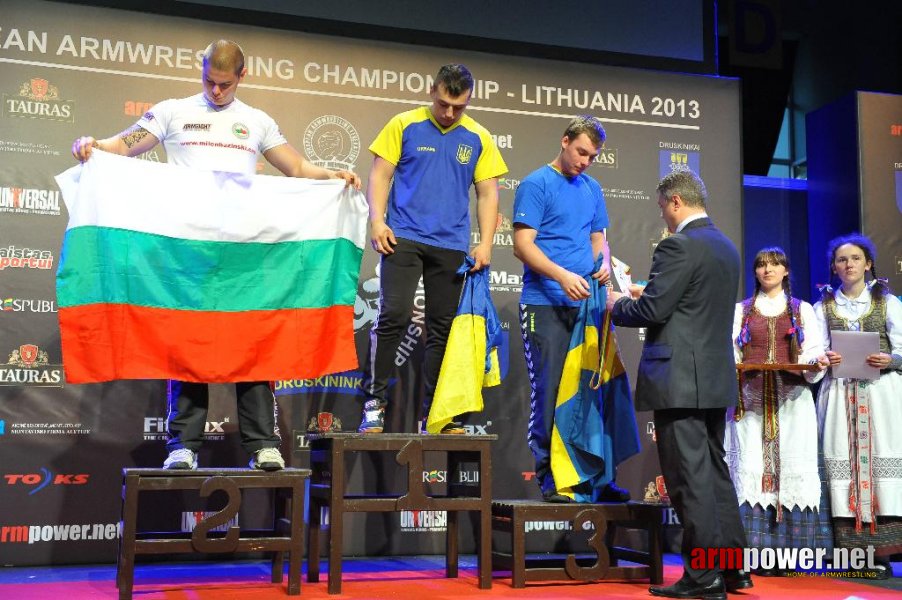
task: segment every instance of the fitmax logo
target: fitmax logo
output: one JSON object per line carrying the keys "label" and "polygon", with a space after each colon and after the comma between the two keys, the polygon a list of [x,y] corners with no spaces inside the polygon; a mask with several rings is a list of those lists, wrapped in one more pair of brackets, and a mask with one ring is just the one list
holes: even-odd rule
{"label": "fitmax logo", "polygon": [[[144,434],[161,433],[167,433],[166,419],[161,417],[144,417]],[[230,421],[226,419],[220,422],[212,421],[207,421],[205,424],[204,434],[225,434],[224,425]]]}

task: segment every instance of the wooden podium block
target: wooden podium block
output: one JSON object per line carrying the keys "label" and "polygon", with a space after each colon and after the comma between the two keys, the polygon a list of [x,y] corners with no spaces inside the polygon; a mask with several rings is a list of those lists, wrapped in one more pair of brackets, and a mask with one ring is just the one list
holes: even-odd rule
{"label": "wooden podium block", "polygon": [[[307,469],[286,469],[270,472],[248,469],[203,469],[193,470],[139,469],[123,469],[122,537],[120,541],[116,580],[120,600],[131,599],[134,580],[135,555],[141,554],[192,553],[224,553],[262,551],[272,551],[271,582],[282,582],[285,552],[289,559],[288,595],[298,595],[300,591],[300,577],[303,545],[305,481],[312,473]],[[228,502],[220,511],[198,522],[193,532],[137,532],[137,523],[141,491],[197,490],[202,498],[221,490],[227,494]],[[210,537],[210,530],[226,524],[238,514],[244,489],[276,489],[276,503],[272,530],[243,531],[238,527],[232,527],[224,536]]]}
{"label": "wooden podium block", "polygon": [[[311,457],[310,525],[308,539],[308,582],[319,582],[319,540],[322,507],[329,508],[328,559],[328,594],[341,593],[341,569],[344,514],[350,512],[392,512],[404,510],[442,510],[448,513],[446,548],[446,577],[458,577],[458,512],[471,511],[479,514],[477,547],[479,588],[491,589],[491,443],[498,439],[496,435],[449,435],[325,433],[308,435]],[[347,457],[359,452],[396,452],[396,462],[407,467],[407,491],[398,495],[349,495],[346,489]],[[449,474],[464,462],[477,463],[479,471],[479,486],[449,486],[449,494],[442,496],[426,494],[423,486],[424,452],[443,452],[447,454]]]}
{"label": "wooden podium block", "polygon": [[[499,500],[492,503],[492,530],[511,535],[511,554],[493,552],[493,569],[511,571],[512,588],[524,588],[526,582],[569,579],[589,581],[616,579],[648,579],[655,584],[663,582],[662,529],[664,505],[640,502],[587,504],[583,503],[561,504],[527,500]],[[580,529],[587,523],[592,523],[595,532],[589,539],[589,546],[597,554],[593,563],[571,554],[564,558],[526,558],[526,521],[569,521],[574,531]],[[648,552],[612,546],[616,526],[648,531]],[[642,566],[617,566],[620,559],[629,560]]]}

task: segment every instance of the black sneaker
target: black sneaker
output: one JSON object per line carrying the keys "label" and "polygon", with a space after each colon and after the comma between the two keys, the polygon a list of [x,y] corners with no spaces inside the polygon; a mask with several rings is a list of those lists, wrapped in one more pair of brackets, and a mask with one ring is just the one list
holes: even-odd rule
{"label": "black sneaker", "polygon": [[357,433],[382,433],[384,428],[385,405],[378,400],[369,400],[364,403],[362,420]]}
{"label": "black sneaker", "polygon": [[543,501],[550,503],[573,503],[574,499],[568,496],[557,493],[555,490],[549,490],[544,492],[543,493]]}
{"label": "black sneaker", "polygon": [[631,497],[629,491],[618,486],[613,482],[609,482],[602,490],[599,497],[599,502],[619,502],[624,503],[630,501]]}

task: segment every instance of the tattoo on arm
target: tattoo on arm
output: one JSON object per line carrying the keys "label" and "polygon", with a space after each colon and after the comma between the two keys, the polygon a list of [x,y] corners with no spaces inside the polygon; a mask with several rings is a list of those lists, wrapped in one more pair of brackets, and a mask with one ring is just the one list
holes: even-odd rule
{"label": "tattoo on arm", "polygon": [[119,137],[128,148],[132,148],[136,144],[151,133],[144,128],[137,125],[135,125],[121,133]]}

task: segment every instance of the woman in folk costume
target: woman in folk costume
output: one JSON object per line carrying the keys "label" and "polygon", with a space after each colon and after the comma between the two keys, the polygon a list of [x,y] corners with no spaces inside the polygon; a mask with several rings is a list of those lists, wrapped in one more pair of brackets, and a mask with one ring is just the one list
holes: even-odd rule
{"label": "woman in folk costume", "polygon": [[[812,370],[750,370],[742,372],[739,404],[728,415],[725,444],[727,460],[740,504],[740,512],[750,547],[832,547],[832,531],[826,495],[818,469],[818,435],[815,405],[808,384],[820,379],[829,363],[824,353],[818,321],[811,304],[792,297],[789,278],[789,263],[785,252],[778,247],[760,249],[754,260],[756,282],[754,295],[736,305],[733,333],[736,361],[748,364],[814,364]],[[760,574],[769,575],[780,573],[767,571]]]}
{"label": "woman in folk costume", "polygon": [[[836,545],[844,547],[875,547],[882,574],[889,575],[888,556],[902,551],[902,302],[891,293],[885,281],[877,279],[874,264],[876,253],[873,243],[863,235],[853,234],[831,241],[828,253],[833,284],[822,289],[822,299],[814,306],[824,335],[824,347],[830,348],[830,332],[841,330],[878,332],[880,341],[879,352],[866,356],[867,364],[881,370],[877,380],[835,378],[832,371],[820,388],[818,399],[818,415],[823,427],[824,453],[830,491]],[[834,368],[842,362],[843,356],[828,348],[825,355]]]}

